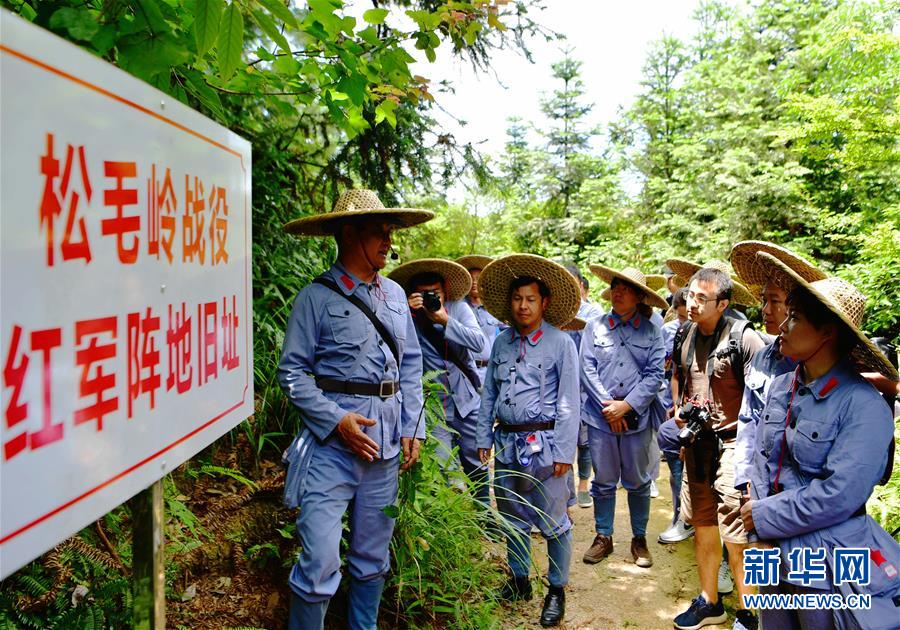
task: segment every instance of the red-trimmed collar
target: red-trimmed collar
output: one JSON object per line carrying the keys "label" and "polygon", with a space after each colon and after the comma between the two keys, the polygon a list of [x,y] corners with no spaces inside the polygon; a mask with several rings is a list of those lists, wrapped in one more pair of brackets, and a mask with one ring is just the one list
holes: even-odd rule
{"label": "red-trimmed collar", "polygon": [[[331,269],[332,274],[337,284],[347,296],[355,291],[357,287],[362,286],[367,284],[345,269],[341,264],[336,262]],[[375,277],[371,285],[379,288],[381,284],[381,275],[376,273]]]}
{"label": "red-trimmed collar", "polygon": [[618,315],[611,311],[606,317],[608,326],[611,331],[613,329],[618,325],[625,323],[631,323],[634,329],[639,328],[642,320],[640,313],[636,311],[629,320],[622,320]]}
{"label": "red-trimmed collar", "polygon": [[809,390],[817,400],[824,399],[840,387],[840,385],[851,380],[851,375],[847,372],[850,370],[843,361],[840,361],[826,373],[808,385]]}
{"label": "red-trimmed collar", "polygon": [[[530,333],[527,339],[530,345],[535,346],[544,338],[546,322],[542,321],[540,326],[534,331]],[[511,343],[520,341],[522,337],[516,330],[514,327],[510,327],[510,333],[511,331],[509,342]]]}

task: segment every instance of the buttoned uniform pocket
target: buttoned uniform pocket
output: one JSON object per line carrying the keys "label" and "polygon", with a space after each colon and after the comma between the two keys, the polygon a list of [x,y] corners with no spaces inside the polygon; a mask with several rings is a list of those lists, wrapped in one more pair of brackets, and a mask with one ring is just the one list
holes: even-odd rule
{"label": "buttoned uniform pocket", "polygon": [[787,418],[786,419],[787,410],[778,401],[774,401],[770,399],[769,404],[764,408],[760,420],[763,424],[763,447],[767,456],[771,453],[776,443],[776,440],[781,441]]}
{"label": "buttoned uniform pocket", "polygon": [[326,305],[326,310],[332,331],[333,339],[340,344],[360,345],[366,338],[369,324],[365,315],[356,307],[349,302],[341,303],[334,302]]}
{"label": "buttoned uniform pocket", "polygon": [[403,302],[390,301],[385,303],[389,312],[391,325],[389,328],[398,342],[404,342],[407,337],[407,318],[409,315],[409,307],[407,303]]}
{"label": "buttoned uniform pocket", "polygon": [[791,455],[801,469],[814,473],[821,472],[828,455],[836,438],[837,432],[837,425],[832,421],[815,419],[808,417],[799,417],[796,426],[790,441]]}
{"label": "buttoned uniform pocket", "polygon": [[629,349],[638,369],[642,370],[647,364],[652,345],[652,341],[648,339],[633,339],[629,342]]}
{"label": "buttoned uniform pocket", "polygon": [[610,358],[616,353],[618,345],[617,341],[609,334],[611,332],[600,326],[595,330],[594,339],[595,355],[599,358]]}

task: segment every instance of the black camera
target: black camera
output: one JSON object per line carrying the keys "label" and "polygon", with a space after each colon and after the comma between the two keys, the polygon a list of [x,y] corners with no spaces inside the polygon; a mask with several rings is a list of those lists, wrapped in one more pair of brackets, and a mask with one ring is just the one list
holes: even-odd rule
{"label": "black camera", "polygon": [[678,435],[679,443],[683,446],[691,446],[701,433],[710,429],[710,410],[708,405],[695,402],[688,402],[681,408],[679,416],[681,420],[685,422],[685,426],[681,430]]}
{"label": "black camera", "polygon": [[421,292],[424,308],[432,312],[436,312],[440,310],[442,306],[440,297],[439,297],[438,293],[432,290],[426,290]]}

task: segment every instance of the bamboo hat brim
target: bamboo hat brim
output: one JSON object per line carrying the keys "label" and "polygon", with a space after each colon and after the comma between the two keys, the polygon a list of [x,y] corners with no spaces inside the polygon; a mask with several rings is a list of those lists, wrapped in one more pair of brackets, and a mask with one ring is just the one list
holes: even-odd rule
{"label": "bamboo hat brim", "polygon": [[766,252],[759,252],[756,265],[763,267],[767,277],[771,277],[783,287],[791,287],[802,286],[829,310],[844,322],[857,338],[858,344],[851,354],[861,371],[872,371],[881,373],[892,381],[898,381],[898,373],[896,368],[863,333],[862,328],[865,306],[865,296],[853,285],[839,278],[831,277],[813,281],[809,281],[789,265],[778,258]]}
{"label": "bamboo hat brim", "polygon": [[655,291],[658,291],[665,287],[666,287],[667,281],[666,277],[661,274],[645,274],[646,285]]}
{"label": "bamboo hat brim", "polygon": [[529,254],[513,254],[496,259],[483,268],[479,281],[479,293],[487,311],[499,320],[510,325],[514,324],[510,307],[509,287],[516,278],[527,276],[539,279],[546,284],[551,293],[550,302],[543,318],[549,324],[559,327],[569,323],[576,315],[581,303],[581,284],[561,265],[540,256]]}
{"label": "bamboo hat brim", "polygon": [[769,278],[765,271],[765,267],[757,264],[757,253],[765,252],[777,258],[786,264],[804,279],[810,282],[824,279],[828,276],[816,267],[812,263],[784,247],[769,242],[748,240],[740,242],[734,245],[731,251],[731,263],[736,273],[745,284],[764,287]]}
{"label": "bamboo hat brim", "polygon": [[583,330],[586,326],[587,322],[583,319],[576,316],[568,323],[560,327],[561,330],[566,331],[579,331]]}
{"label": "bamboo hat brim", "polygon": [[688,283],[693,275],[702,268],[713,268],[728,274],[734,284],[731,301],[739,304],[749,306],[757,305],[759,301],[753,291],[742,283],[736,274],[732,272],[727,263],[714,260],[702,265],[682,259],[668,259],[666,264],[684,284]]}
{"label": "bamboo hat brim", "polygon": [[432,259],[421,259],[405,263],[392,270],[387,276],[402,286],[408,293],[413,291],[414,287],[409,286],[409,282],[418,274],[428,272],[438,273],[444,280],[447,301],[454,301],[462,299],[470,292],[472,281],[471,276],[466,268],[456,262],[448,260],[431,258]]}
{"label": "bamboo hat brim", "polygon": [[621,271],[597,264],[591,264],[589,270],[610,285],[614,279],[618,279],[639,290],[645,297],[644,302],[651,306],[663,309],[667,307],[669,303],[646,284],[645,275],[638,270],[631,268],[627,268]]}
{"label": "bamboo hat brim", "polygon": [[482,255],[476,255],[467,255],[457,258],[456,262],[463,266],[469,271],[479,269],[483,270],[489,263],[493,261],[493,257]]}
{"label": "bamboo hat brim", "polygon": [[[646,285],[657,292],[661,289],[666,286],[667,282],[666,276],[659,274],[645,274]],[[609,288],[606,288],[601,292],[600,297],[606,301],[610,301],[611,297]]]}
{"label": "bamboo hat brim", "polygon": [[300,236],[332,236],[341,222],[354,218],[363,217],[368,219],[388,221],[395,224],[400,228],[408,228],[425,222],[434,218],[434,213],[423,209],[401,208],[386,208],[373,190],[362,189],[352,189],[342,192],[331,211],[295,219],[283,225],[286,232]]}

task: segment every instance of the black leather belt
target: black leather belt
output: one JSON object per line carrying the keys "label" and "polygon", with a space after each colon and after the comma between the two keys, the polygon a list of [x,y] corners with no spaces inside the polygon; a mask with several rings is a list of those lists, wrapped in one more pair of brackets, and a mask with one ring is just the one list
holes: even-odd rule
{"label": "black leather belt", "polygon": [[383,399],[390,398],[400,390],[400,383],[396,381],[383,381],[380,383],[368,383],[349,381],[345,381],[324,377],[316,377],[316,384],[321,390],[326,391],[339,393],[379,397]]}
{"label": "black leather belt", "polygon": [[488,366],[489,362],[488,360],[475,360],[475,363],[476,367],[483,368]]}
{"label": "black leather belt", "polygon": [[511,432],[531,432],[549,430],[555,429],[555,420],[554,422],[519,424],[507,424],[499,421],[499,428],[504,431]]}

